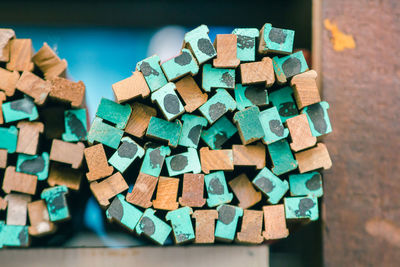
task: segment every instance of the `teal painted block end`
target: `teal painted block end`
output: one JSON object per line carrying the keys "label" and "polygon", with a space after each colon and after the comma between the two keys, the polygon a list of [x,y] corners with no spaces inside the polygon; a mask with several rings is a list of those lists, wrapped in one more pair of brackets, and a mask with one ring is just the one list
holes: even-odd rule
{"label": "teal painted block end", "polygon": [[290,86],[286,86],[269,94],[269,98],[272,103],[277,109],[282,122],[283,123],[285,123],[287,119],[297,116],[299,113],[293,97],[293,90]]}
{"label": "teal painted block end", "polygon": [[134,231],[136,226],[143,214],[140,210],[131,204],[125,201],[124,195],[118,194],[114,199],[111,204],[106,211],[106,217],[110,220],[114,220],[118,222],[131,231]]}
{"label": "teal painted block end", "polygon": [[217,89],[215,95],[213,96],[205,103],[199,108],[200,113],[207,119],[210,124],[212,124],[229,111],[233,112],[236,108],[236,102],[228,92],[224,89]]}
{"label": "teal painted block end", "polygon": [[4,127],[0,127],[0,149],[4,149],[8,151],[8,153],[14,153],[16,150],[18,138],[18,130],[15,126],[11,126],[8,128]]}
{"label": "teal painted block end", "polygon": [[182,104],[175,91],[176,87],[174,83],[170,82],[155,92],[152,93],[151,98],[152,102],[156,102],[166,119],[170,121],[185,112],[185,110]]}
{"label": "teal painted block end", "polygon": [[287,81],[287,79],[304,72],[308,70],[308,66],[302,51],[298,51],[298,52],[292,54],[284,57],[279,58],[277,56],[273,58],[273,65],[274,69],[278,82],[283,83]]}
{"label": "teal painted block end", "polygon": [[227,242],[231,242],[234,240],[238,223],[239,218],[243,216],[243,210],[242,208],[230,205],[221,205],[217,207],[218,215],[218,219],[216,225],[215,232],[215,236],[218,240]]}
{"label": "teal painted block end", "polygon": [[30,121],[36,120],[39,116],[38,113],[37,108],[32,99],[26,96],[24,96],[24,98],[7,102],[2,104],[2,108],[4,119],[6,123],[27,119]]}
{"label": "teal painted block end", "polygon": [[318,199],[311,197],[284,197],[285,215],[287,220],[298,220],[298,219],[302,220],[306,219],[307,220],[314,221],[318,220],[319,216],[318,203]]}
{"label": "teal painted block end", "polygon": [[267,145],[287,137],[289,133],[288,129],[284,128],[277,109],[276,107],[272,107],[270,108],[265,110],[261,112],[259,117],[260,119],[261,124],[264,131],[264,135],[263,142]]}
{"label": "teal painted block end", "polygon": [[245,86],[241,84],[236,84],[234,92],[235,92],[235,98],[237,105],[237,109],[239,110],[243,110],[248,107],[253,106],[258,106],[260,107],[265,106],[269,104],[269,101],[267,89],[264,88],[260,86],[253,85],[249,85]]}
{"label": "teal painted block end", "polygon": [[111,157],[108,161],[112,166],[122,173],[134,162],[136,158],[141,158],[143,157],[145,153],[144,149],[133,140],[129,137],[123,137],[121,140],[121,144],[117,150]]}
{"label": "teal painted block end", "polygon": [[312,172],[300,174],[295,174],[289,175],[289,180],[290,190],[291,196],[309,196],[317,198],[322,196],[323,194],[322,178],[320,172]]}
{"label": "teal painted block end", "polygon": [[206,92],[210,92],[212,88],[219,88],[234,89],[235,85],[235,70],[233,69],[227,69],[213,68],[211,64],[205,64],[204,66],[203,64],[202,83],[202,87]]}
{"label": "teal painted block end", "polygon": [[0,221],[0,248],[4,247],[2,246],[9,247],[28,247],[30,242],[30,239],[28,231],[28,226],[14,225],[7,225],[4,221]]}
{"label": "teal painted block end", "polygon": [[163,245],[170,234],[172,229],[168,224],[159,218],[155,216],[155,209],[147,208],[144,213],[136,227],[136,231],[139,236],[143,234],[158,244]]}
{"label": "teal painted block end", "polygon": [[146,135],[147,136],[154,138],[158,140],[168,141],[168,145],[172,147],[176,147],[178,144],[182,128],[182,123],[178,120],[173,121],[175,122],[171,122],[155,117],[151,117],[147,130]]}
{"label": "teal painted block end", "polygon": [[190,48],[196,58],[198,63],[201,64],[213,58],[217,55],[216,51],[208,35],[209,30],[206,25],[200,25],[200,26],[190,31],[185,34],[184,39],[185,47]]}
{"label": "teal painted block end", "polygon": [[232,120],[236,123],[242,143],[245,145],[253,142],[259,140],[264,137],[264,133],[263,128],[260,121],[260,112],[258,106],[252,106],[246,109],[236,112]]}
{"label": "teal painted block end", "polygon": [[181,133],[178,144],[182,146],[194,148],[197,148],[202,131],[203,127],[207,126],[208,122],[207,121],[204,117],[197,116],[189,114],[185,114],[180,118],[183,122],[182,130]]}
{"label": "teal painted block end", "polygon": [[318,137],[329,133],[332,132],[332,128],[328,114],[327,110],[329,109],[329,104],[325,101],[321,101],[323,102],[316,103],[309,106],[304,107],[301,113],[304,114],[304,112],[307,116],[308,121],[310,126],[311,132],[313,136]]}
{"label": "teal painted block end", "polygon": [[160,65],[163,70],[165,75],[169,81],[174,81],[188,74],[193,76],[197,74],[199,70],[199,67],[195,59],[190,50],[183,48],[180,55],[165,62]]}
{"label": "teal painted block end", "polygon": [[155,177],[159,177],[163,166],[164,162],[166,156],[170,155],[171,151],[171,149],[167,146],[160,146],[156,147],[147,147],[140,171],[142,173],[144,173]]}
{"label": "teal painted block end", "polygon": [[228,191],[228,189],[226,179],[223,171],[218,171],[204,176],[204,179],[208,196],[207,201],[208,208],[209,207],[214,207],[231,202],[233,198],[233,194]]}
{"label": "teal painted block end", "polygon": [[87,126],[86,109],[75,109],[71,110],[65,110],[64,115],[65,133],[62,134],[62,137],[63,141],[70,142],[86,141],[87,139]]}
{"label": "teal painted block end", "polygon": [[267,145],[270,157],[273,164],[272,171],[275,175],[281,175],[289,172],[296,169],[298,166],[298,162],[294,158],[292,151],[288,143],[287,139],[283,139]]}
{"label": "teal painted block end", "polygon": [[184,207],[168,212],[165,219],[171,223],[174,235],[175,243],[177,244],[181,244],[193,241],[195,239],[195,235],[191,219],[191,215],[194,211],[189,207]]}
{"label": "teal painted block end", "polygon": [[282,180],[272,173],[268,168],[264,167],[257,175],[252,182],[258,189],[268,197],[268,202],[271,204],[277,204],[287,192],[289,188],[288,182],[286,180]]}
{"label": "teal painted block end", "polygon": [[40,155],[34,155],[18,154],[17,162],[16,167],[16,171],[19,172],[31,174],[37,176],[39,181],[42,181],[47,179],[48,178],[49,166],[49,154],[46,152],[44,152]]}
{"label": "teal painted block end", "polygon": [[131,109],[130,105],[126,104],[122,105],[115,102],[111,100],[104,98],[102,98],[100,104],[97,109],[96,116],[103,119],[104,120],[109,122],[115,124],[115,127],[122,130],[125,129],[126,125],[128,121],[132,110]]}
{"label": "teal painted block end", "polygon": [[223,144],[231,138],[238,131],[235,125],[225,116],[223,116],[214,123],[211,127],[206,130],[203,130],[202,134],[201,135],[202,140],[212,149],[221,149]]}
{"label": "teal painted block end", "polygon": [[256,41],[259,35],[259,30],[256,28],[237,28],[232,31],[232,34],[235,34],[237,37],[237,58],[242,62],[244,62],[255,61]]}
{"label": "teal painted block end", "polygon": [[197,174],[201,172],[201,166],[200,161],[197,150],[193,148],[188,148],[188,151],[186,152],[171,156],[166,158],[166,163],[169,175],[170,176],[176,176],[185,173],[189,173],[189,172]]}
{"label": "teal painted block end", "polygon": [[263,54],[268,53],[290,54],[293,50],[293,47],[295,31],[291,30],[272,27],[272,24],[266,23],[263,27],[261,31],[261,37],[259,49],[259,52]]}
{"label": "teal painted block end", "polygon": [[123,130],[114,127],[105,123],[104,123],[102,119],[98,117],[95,117],[88,133],[88,140],[89,144],[93,144],[96,141],[112,148],[117,149],[119,145],[124,132]]}
{"label": "teal painted block end", "polygon": [[149,88],[151,92],[154,92],[162,87],[168,83],[168,82],[159,64],[160,64],[160,60],[159,56],[155,55],[152,56],[147,58],[137,63],[136,68],[136,69],[142,73]]}
{"label": "teal painted block end", "polygon": [[49,188],[43,190],[41,194],[41,199],[45,199],[49,215],[50,221],[54,222],[56,221],[60,221],[68,219],[70,215],[65,195],[68,193],[68,188],[63,185],[61,186],[57,186]]}

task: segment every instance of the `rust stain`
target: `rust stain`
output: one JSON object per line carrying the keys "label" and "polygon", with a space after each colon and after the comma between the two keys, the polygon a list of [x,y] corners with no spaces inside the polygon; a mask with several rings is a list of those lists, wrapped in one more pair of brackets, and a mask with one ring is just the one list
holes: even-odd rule
{"label": "rust stain", "polygon": [[394,246],[400,247],[400,227],[389,221],[381,219],[371,219],[366,222],[365,227],[366,232],[375,237],[381,238]]}
{"label": "rust stain", "polygon": [[331,32],[331,42],[333,45],[333,49],[336,51],[342,51],[346,49],[354,49],[356,46],[353,36],[342,32],[338,29],[337,25],[333,23],[328,19],[324,19],[324,27]]}

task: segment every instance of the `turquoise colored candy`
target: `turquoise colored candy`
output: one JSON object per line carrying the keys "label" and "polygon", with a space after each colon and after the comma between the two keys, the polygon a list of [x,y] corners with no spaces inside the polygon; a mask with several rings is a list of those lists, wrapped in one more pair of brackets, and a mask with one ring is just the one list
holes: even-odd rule
{"label": "turquoise colored candy", "polygon": [[237,58],[242,62],[255,61],[256,41],[256,39],[259,35],[259,30],[256,28],[237,28],[233,30],[232,34],[235,34],[237,37]]}
{"label": "turquoise colored candy", "polygon": [[203,116],[207,119],[210,124],[212,124],[225,114],[229,111],[227,110],[234,111],[236,108],[236,103],[234,99],[232,97],[226,90],[222,89],[217,89],[215,95],[213,96],[205,103],[199,108],[199,110]]}
{"label": "turquoise colored candy", "polygon": [[296,169],[298,165],[298,162],[294,158],[291,150],[287,140],[286,139],[282,139],[282,140],[277,141],[268,145],[267,145],[271,160],[273,164],[272,172],[276,175],[280,175],[291,171]]}
{"label": "turquoise colored candy", "polygon": [[178,144],[182,127],[181,121],[177,120],[175,122],[171,122],[155,117],[151,117],[148,127],[146,135],[147,136],[157,139],[161,140],[168,141],[169,146],[176,147]]}
{"label": "turquoise colored candy", "polygon": [[160,245],[164,245],[165,242],[172,230],[172,229],[167,223],[155,216],[155,210],[149,208],[145,210],[145,211],[139,222],[136,227],[136,231],[139,236],[143,234],[155,242]]}
{"label": "turquoise colored candy", "polygon": [[238,110],[242,110],[248,107],[253,106],[264,106],[269,104],[268,94],[267,89],[264,88],[259,86],[253,85],[249,85],[245,86],[241,84],[236,84],[234,92],[235,92],[235,99],[237,104],[237,108]]}
{"label": "turquoise colored candy", "polygon": [[313,221],[318,220],[319,216],[318,206],[318,202],[317,198],[313,197],[285,197],[284,200],[285,211],[286,219],[290,220],[303,219],[307,219]]}
{"label": "turquoise colored candy", "polygon": [[71,110],[66,110],[64,113],[65,133],[62,134],[62,139],[67,142],[71,142],[86,141],[87,139],[87,124],[86,109],[75,109]]}
{"label": "turquoise colored candy", "polygon": [[317,103],[304,107],[301,113],[306,115],[310,126],[311,132],[313,136],[318,137],[329,133],[333,130],[332,129],[330,121],[327,110],[329,109],[329,105],[327,102],[324,101]]}
{"label": "turquoise colored candy", "polygon": [[110,220],[114,220],[118,222],[131,231],[134,231],[135,228],[143,214],[140,210],[131,204],[125,201],[124,196],[119,193],[113,200],[111,204],[106,211],[106,217]]}
{"label": "turquoise colored candy", "polygon": [[129,137],[126,136],[121,139],[121,144],[117,150],[111,157],[108,161],[111,165],[115,167],[119,172],[123,173],[133,162],[136,158],[142,158],[144,155],[144,149]]}
{"label": "turquoise colored candy", "polygon": [[272,103],[277,109],[281,119],[282,123],[285,123],[287,119],[294,117],[299,114],[297,107],[293,98],[293,90],[290,86],[286,86],[269,94],[269,98]]}
{"label": "turquoise colored candy", "polygon": [[104,98],[102,98],[100,104],[97,109],[96,116],[103,119],[104,120],[112,123],[116,125],[114,126],[119,129],[125,129],[127,123],[131,114],[131,108],[129,104],[126,104],[122,105],[108,99]]}
{"label": "turquoise colored candy", "polygon": [[36,106],[31,98],[24,96],[24,98],[12,101],[7,102],[2,104],[2,108],[4,119],[6,123],[22,120],[27,119],[30,121],[36,120],[39,117],[38,112]]}
{"label": "turquoise colored candy", "polygon": [[151,92],[153,92],[159,89],[165,85],[166,85],[168,81],[167,80],[159,64],[160,60],[159,56],[155,55],[152,56],[147,58],[137,63],[136,68],[138,70],[142,73],[149,88]]}
{"label": "turquoise colored candy", "polygon": [[264,135],[263,142],[266,144],[270,144],[279,140],[283,139],[287,137],[289,133],[288,129],[284,128],[278,112],[276,107],[272,107],[270,108],[265,110],[260,113],[260,120],[262,127],[264,131]]}
{"label": "turquoise colored candy", "polygon": [[152,94],[151,97],[152,102],[157,102],[158,105],[166,119],[169,121],[175,118],[184,112],[185,110],[175,91],[175,84],[171,82],[170,82]]}
{"label": "turquoise colored candy", "polygon": [[302,196],[321,197],[323,194],[322,178],[320,172],[311,172],[300,174],[295,174],[289,175],[289,183],[291,196]]}
{"label": "turquoise colored candy", "polygon": [[18,136],[18,130],[15,126],[11,126],[8,128],[4,127],[0,127],[0,149],[4,149],[8,151],[8,153],[13,153],[16,151]]}
{"label": "turquoise colored candy", "polygon": [[186,206],[172,211],[169,211],[166,216],[166,220],[171,222],[172,227],[176,244],[180,244],[184,243],[189,242],[195,239],[195,235],[191,219],[191,215],[193,212],[191,208]]}
{"label": "turquoise colored candy", "polygon": [[235,70],[231,69],[213,68],[211,64],[205,64],[203,67],[202,82],[202,86],[205,91],[210,92],[212,88],[221,88],[234,89],[235,85]]}
{"label": "turquoise colored candy", "polygon": [[185,34],[184,41],[186,48],[190,48],[196,58],[198,63],[201,64],[211,59],[217,55],[214,47],[208,35],[209,30],[206,25],[202,25],[198,27]]}
{"label": "turquoise colored candy", "polygon": [[273,65],[275,73],[275,74],[278,78],[278,79],[286,81],[286,79],[287,79],[296,75],[304,72],[308,70],[308,66],[302,51],[298,51],[298,52],[292,54],[284,57],[278,58],[276,55],[273,59]]}
{"label": "turquoise colored candy", "polygon": [[17,172],[27,173],[29,174],[36,175],[40,181],[45,180],[48,178],[49,166],[49,154],[46,152],[44,152],[40,155],[34,155],[18,154],[16,169]]}
{"label": "turquoise colored candy", "polygon": [[199,70],[199,67],[197,63],[190,50],[183,48],[180,55],[165,62],[160,65],[163,70],[165,75],[169,81],[173,81],[190,73],[193,76],[197,74]]}
{"label": "turquoise colored candy", "polygon": [[243,144],[248,144],[252,142],[256,141],[264,137],[264,132],[259,118],[260,112],[258,106],[253,106],[246,109],[236,112],[233,119],[239,129],[239,133]]}
{"label": "turquoise colored candy", "polygon": [[221,149],[222,145],[232,137],[237,131],[237,129],[235,125],[225,116],[224,116],[219,119],[208,129],[203,131],[201,135],[202,140],[212,149]]}
{"label": "turquoise colored candy", "polygon": [[185,173],[196,173],[196,174],[201,172],[201,167],[199,157],[196,149],[192,148],[188,148],[187,152],[182,153],[168,157],[165,159],[169,175],[170,176],[176,176]]}
{"label": "turquoise colored candy", "polygon": [[161,146],[157,147],[150,147],[146,149],[146,153],[144,158],[142,164],[140,172],[143,173],[156,177],[159,177],[160,174],[163,166],[165,157],[168,155],[170,155],[171,151],[169,147],[167,146]]}
{"label": "turquoise colored candy", "polygon": [[285,180],[281,180],[268,169],[269,168],[264,167],[257,175],[252,182],[256,187],[268,197],[268,202],[271,204],[277,204],[285,194],[289,188],[288,182]]}
{"label": "turquoise colored candy", "polygon": [[68,193],[68,188],[62,184],[61,186],[57,186],[44,189],[41,194],[41,199],[45,199],[49,215],[50,221],[54,222],[64,220],[70,217],[68,206],[65,195]]}
{"label": "turquoise colored candy", "polygon": [[216,238],[221,241],[229,242],[233,241],[235,236],[238,222],[239,218],[243,216],[243,210],[242,208],[230,205],[221,205],[217,207],[218,215],[218,219],[216,224],[215,235]]}
{"label": "turquoise colored candy", "polygon": [[104,123],[102,119],[98,117],[95,117],[88,133],[88,140],[89,144],[93,144],[96,141],[112,148],[117,149],[124,132],[123,130],[116,128],[105,123]]}
{"label": "turquoise colored candy", "polygon": [[207,205],[210,207],[215,207],[222,204],[229,203],[231,202],[233,198],[233,194],[229,193],[224,173],[223,171],[218,171],[204,176],[204,179],[208,195],[207,201]]}
{"label": "turquoise colored candy", "polygon": [[206,119],[203,117],[193,115],[189,114],[185,114],[180,118],[183,122],[182,130],[181,133],[178,144],[182,146],[194,148],[197,148],[202,130],[208,123]]}
{"label": "turquoise colored candy", "polygon": [[272,27],[272,24],[266,23],[263,28],[263,40],[265,45],[261,47],[261,42],[259,51],[262,53],[272,52],[273,53],[288,54],[292,53],[295,31],[291,30]]}
{"label": "turquoise colored candy", "polygon": [[28,226],[14,225],[6,225],[4,221],[0,221],[0,249],[4,246],[11,247],[28,247],[30,242],[30,240],[28,232]]}

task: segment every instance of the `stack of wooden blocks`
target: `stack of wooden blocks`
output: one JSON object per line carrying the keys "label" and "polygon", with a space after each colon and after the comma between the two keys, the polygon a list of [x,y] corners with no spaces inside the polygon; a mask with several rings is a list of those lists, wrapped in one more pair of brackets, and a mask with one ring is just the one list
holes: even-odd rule
{"label": "stack of wooden blocks", "polygon": [[[86,111],[84,107],[85,87],[82,82],[73,82],[64,78],[68,62],[60,59],[46,43],[34,54],[31,39],[17,39],[12,29],[0,29],[0,166],[3,177],[0,198],[0,210],[6,210],[6,220],[0,220],[0,247],[7,246],[28,246],[30,242],[30,235],[36,237],[54,233],[58,222],[64,221],[71,218],[66,199],[69,190],[79,190],[81,179],[84,173],[82,169],[83,155],[85,146],[83,142],[87,139],[87,128]],[[29,225],[26,224],[29,216]]]}
{"label": "stack of wooden blocks", "polygon": [[138,62],[132,76],[112,85],[117,102],[102,99],[88,134],[88,144],[96,144],[85,149],[85,156],[88,168],[87,178],[93,193],[109,219],[117,222],[130,231],[163,245],[172,231],[176,244],[193,243],[213,243],[219,241],[255,244],[288,237],[287,221],[301,222],[318,220],[318,199],[323,193],[321,175],[318,170],[331,168],[331,162],[327,149],[317,138],[332,131],[327,111],[330,105],[321,100],[316,81],[317,73],[309,69],[302,51],[293,53],[294,31],[272,27],[268,22],[259,30],[255,28],[237,28],[230,34],[218,34],[213,44],[209,38],[207,26],[201,25],[185,35],[180,55],[161,63],[159,57],[155,55]]}

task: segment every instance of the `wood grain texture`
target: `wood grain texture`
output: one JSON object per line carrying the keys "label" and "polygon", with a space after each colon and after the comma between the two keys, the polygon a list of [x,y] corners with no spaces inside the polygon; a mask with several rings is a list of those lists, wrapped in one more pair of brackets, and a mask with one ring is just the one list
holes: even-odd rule
{"label": "wood grain texture", "polygon": [[82,165],[84,149],[85,149],[85,145],[84,144],[80,142],[76,143],[71,143],[62,141],[57,139],[53,139],[53,140],[50,153],[50,160],[51,160],[68,164],[71,164],[72,168],[77,169]]}
{"label": "wood grain texture", "polygon": [[37,176],[18,172],[15,171],[15,167],[13,166],[8,166],[6,169],[4,176],[2,188],[5,193],[9,193],[12,191],[34,195],[36,191],[37,181]]}
{"label": "wood grain texture", "polygon": [[272,240],[285,238],[290,234],[286,226],[285,210],[283,204],[279,204],[277,205],[273,205],[263,206],[264,218],[264,228],[263,235],[266,240]]}
{"label": "wood grain texture", "polygon": [[7,96],[12,96],[14,95],[17,83],[20,77],[20,75],[18,71],[9,71],[5,69],[1,68],[0,69],[0,90],[4,91]]}
{"label": "wood grain texture", "polygon": [[82,81],[76,82],[71,81],[61,77],[57,77],[51,80],[52,86],[50,93],[50,97],[62,102],[70,103],[72,107],[77,108],[81,107],[83,104],[85,93],[85,86]]}
{"label": "wood grain texture", "polygon": [[56,162],[52,162],[50,166],[49,176],[48,177],[47,181],[50,186],[63,185],[64,185],[70,189],[75,190],[79,190],[80,187],[83,174],[81,170],[79,170],[73,169],[68,166]]}
{"label": "wood grain texture", "polygon": [[207,174],[211,171],[214,170],[231,170],[231,172],[234,168],[233,163],[233,154],[231,149],[215,150],[211,150],[207,147],[202,147],[200,150],[200,156],[202,171]]}
{"label": "wood grain texture", "polygon": [[265,83],[265,87],[269,87],[273,85],[275,81],[275,76],[272,61],[272,59],[268,57],[264,57],[262,60],[257,62],[243,63],[240,66],[240,71],[242,84],[252,84]]}
{"label": "wood grain texture", "polygon": [[292,141],[290,144],[291,149],[296,152],[304,149],[309,148],[315,145],[318,139],[312,135],[308,121],[307,117],[304,113],[300,115],[296,116],[286,120],[286,124],[290,134]]}
{"label": "wood grain texture", "polygon": [[153,201],[153,205],[155,209],[168,210],[174,210],[178,208],[180,204],[175,200],[177,200],[177,196],[179,184],[179,178],[173,178],[160,176],[157,188],[156,197],[155,201],[154,199]]}
{"label": "wood grain texture", "polygon": [[113,84],[112,87],[115,97],[118,103],[122,103],[133,99],[140,96],[145,99],[150,94],[150,90],[146,82],[142,73],[138,71],[132,72],[132,76]]}
{"label": "wood grain texture", "polygon": [[250,208],[259,202],[260,202],[262,197],[261,192],[255,190],[254,186],[252,184],[248,178],[247,175],[243,173],[230,181],[229,182],[230,187],[231,187],[233,192],[239,201],[239,202],[238,206],[244,209]]}
{"label": "wood grain texture", "polygon": [[240,60],[237,57],[237,36],[234,34],[217,34],[214,43],[217,53],[217,57],[213,59],[213,66],[217,68],[236,68],[240,64]]}
{"label": "wood grain texture", "polygon": [[199,174],[185,173],[183,176],[183,182],[182,195],[179,199],[179,203],[183,206],[196,207],[203,207],[206,201],[204,197],[204,174]]}
{"label": "wood grain texture", "polygon": [[31,197],[30,195],[22,194],[17,194],[13,193],[5,196],[5,200],[6,200],[8,204],[7,207],[7,211],[6,224],[9,225],[26,225],[27,223],[27,206],[30,201],[31,201]]}
{"label": "wood grain texture", "polygon": [[90,188],[93,194],[101,206],[105,207],[109,205],[110,204],[109,199],[110,199],[120,193],[128,189],[129,187],[124,178],[119,172],[118,172],[100,182],[95,181],[91,183],[90,184]]}
{"label": "wood grain texture", "polygon": [[44,104],[51,89],[51,83],[42,79],[34,74],[28,71],[24,71],[18,81],[16,85],[16,88],[20,91],[34,99],[35,104],[39,105],[43,105]]}
{"label": "wood grain texture", "polygon": [[5,169],[7,166],[8,151],[5,149],[0,149],[0,167],[1,169]]}
{"label": "wood grain texture", "polygon": [[290,83],[293,88],[295,100],[296,100],[297,106],[300,110],[304,107],[321,101],[321,100],[316,80],[317,78],[317,73],[315,70],[311,70],[304,73],[296,75],[292,79]]}
{"label": "wood grain texture", "polygon": [[106,155],[102,144],[98,144],[93,146],[85,148],[84,153],[89,172],[86,173],[86,176],[89,182],[93,181],[109,176],[113,173],[114,168],[108,164]]}
{"label": "wood grain texture", "polygon": [[321,143],[317,143],[317,146],[301,152],[295,153],[295,157],[298,162],[299,173],[302,173],[322,168],[326,170],[332,167],[332,162],[329,153],[325,144]]}
{"label": "wood grain texture", "polygon": [[2,28],[4,29],[0,29],[0,62],[8,62],[10,57],[10,40],[13,38],[15,38],[15,34],[14,30],[10,29],[6,29]]}
{"label": "wood grain texture", "polygon": [[258,169],[263,169],[261,168],[265,167],[266,161],[266,150],[264,145],[260,143],[255,144],[257,145],[232,145],[233,159],[233,164],[236,166],[255,166],[257,170]]}
{"label": "wood grain texture", "polygon": [[35,53],[32,59],[34,63],[43,73],[46,80],[50,80],[56,77],[60,76],[64,76],[67,66],[67,61],[64,59],[61,60],[57,55],[50,47],[45,41],[42,47]]}
{"label": "wood grain texture", "polygon": [[205,93],[203,93],[197,84],[194,80],[192,76],[188,75],[186,76],[175,83],[176,89],[181,97],[185,103],[184,107],[186,111],[190,113],[194,111],[206,102],[209,96]]}
{"label": "wood grain texture", "polygon": [[143,137],[146,131],[150,121],[150,118],[157,115],[157,110],[152,107],[142,104],[138,102],[131,104],[131,106],[132,111],[129,119],[124,131],[129,134],[130,134],[139,138]]}
{"label": "wood grain texture", "polygon": [[3,197],[0,197],[0,210],[6,210],[8,202],[7,204],[7,202]]}
{"label": "wood grain texture", "polygon": [[217,210],[213,209],[211,210],[197,210],[193,213],[192,217],[194,218],[196,222],[195,227],[195,235],[196,235],[194,243],[201,244],[210,243],[214,243],[215,238],[214,234],[215,228],[215,220],[218,219],[218,214]]}
{"label": "wood grain texture", "polygon": [[19,130],[17,146],[16,151],[18,153],[22,153],[30,155],[34,155],[38,152],[37,151],[39,140],[40,133],[44,133],[44,124],[40,122],[34,122],[20,121],[22,122],[18,122],[17,127]]}
{"label": "wood grain texture", "polygon": [[241,231],[237,233],[236,240],[237,242],[247,244],[259,244],[264,241],[264,237],[262,236],[263,220],[263,211],[257,210],[244,210],[242,220]]}
{"label": "wood grain texture", "polygon": [[31,39],[12,39],[10,42],[10,56],[9,61],[6,65],[6,68],[11,71],[31,71],[34,69],[34,65],[32,61],[33,52],[32,41]]}
{"label": "wood grain texture", "polygon": [[35,236],[41,236],[53,233],[57,229],[55,224],[50,221],[46,203],[44,200],[38,200],[32,202],[28,204],[28,213],[30,224],[28,230],[30,235]]}
{"label": "wood grain texture", "polygon": [[132,192],[128,192],[126,196],[126,201],[137,206],[144,208],[148,208],[152,206],[152,197],[158,181],[158,177],[156,177],[140,172],[137,178],[134,186],[132,190]]}
{"label": "wood grain texture", "polygon": [[0,91],[0,125],[4,123],[4,120],[2,106],[3,103],[6,99],[6,94],[4,92]]}

